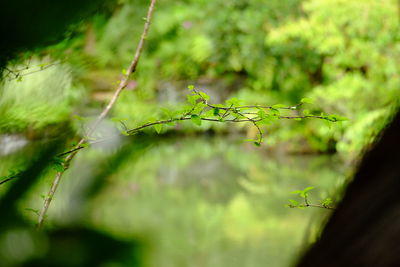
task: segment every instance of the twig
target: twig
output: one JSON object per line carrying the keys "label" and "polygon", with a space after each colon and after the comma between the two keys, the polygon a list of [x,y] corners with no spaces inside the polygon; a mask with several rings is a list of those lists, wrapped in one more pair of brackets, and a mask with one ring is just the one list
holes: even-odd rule
{"label": "twig", "polygon": [[309,203],[307,193],[304,197],[304,204],[292,205],[294,204],[289,204],[288,207],[293,208],[301,208],[312,207],[326,209],[332,210],[336,210],[336,208],[331,206],[325,205],[315,204]]}
{"label": "twig", "polygon": [[[258,143],[262,143],[263,138],[263,134],[261,129],[257,123],[263,120],[260,118],[251,118],[245,115],[258,115],[254,112],[241,112],[236,108],[231,107],[218,107],[217,108],[225,111],[223,116],[219,115],[219,119],[213,118],[200,117],[201,120],[205,121],[218,122],[220,123],[225,122],[238,123],[247,122],[251,122],[257,129],[260,134],[259,138]],[[127,129],[126,125],[122,123],[124,127],[126,134],[133,135],[142,130],[149,127],[156,125],[163,124],[167,124],[173,122],[190,120],[192,113],[196,106],[195,104],[191,110],[185,113],[181,117],[168,119],[169,120],[161,120],[149,123],[144,124],[129,130]],[[56,157],[61,158],[67,156],[91,145],[104,142],[110,139],[122,135],[120,134],[114,134],[92,141],[88,141],[86,140],[82,143],[76,145],[71,149],[56,155]],[[281,119],[317,119],[333,121],[327,117],[314,115],[310,115],[304,116],[276,116],[276,118]],[[232,114],[228,112],[231,111],[244,117],[246,119],[238,119],[237,117],[232,119],[222,119]],[[3,177],[5,179],[0,182],[0,185],[12,180],[20,175],[18,174],[10,178],[9,176]],[[65,159],[65,163],[66,162],[70,161],[69,156]],[[214,108],[216,106],[210,105],[208,106]]]}
{"label": "twig", "polygon": [[[163,124],[167,124],[172,122],[189,120],[192,118],[187,116],[191,115],[189,112],[178,118],[174,118],[166,120],[161,120],[149,123],[144,124],[134,128],[126,131],[127,135],[133,135],[143,129],[156,125]],[[200,117],[200,119],[204,121],[219,122],[221,123],[226,122],[238,123],[247,122],[255,123],[260,121],[263,119],[254,119],[244,116],[247,119],[227,119],[223,120],[211,118]],[[314,116],[308,115],[310,116],[277,116],[277,118],[282,119],[304,119],[313,118],[318,119],[327,120],[327,118],[320,116]],[[78,150],[85,148],[87,146],[78,146],[80,147],[75,147],[69,150],[57,155],[57,157],[61,157],[72,153]],[[107,140],[116,136],[120,136],[120,134],[116,135],[110,136],[97,140],[86,143],[90,145],[103,142]],[[256,126],[259,132],[262,132],[257,124]],[[241,113],[244,114],[246,113]]]}
{"label": "twig", "polygon": [[[8,72],[5,76],[5,77],[9,77],[11,75],[14,77],[10,77],[9,80],[11,80],[21,78],[25,76],[33,74],[38,72],[43,71],[53,66],[61,64],[64,61],[60,61],[58,62],[50,63],[41,67],[40,65],[31,67],[28,66],[24,68],[23,69],[19,69],[13,70],[7,67],[3,68]],[[25,73],[23,72],[29,69],[36,68],[38,67],[40,69],[30,71]],[[31,63],[29,61],[28,65]]]}
{"label": "twig", "polygon": [[[251,118],[242,114],[249,114],[254,115],[258,113],[247,112],[249,113],[241,112],[236,110],[236,113],[246,118],[244,119],[237,119],[239,118],[227,119],[221,120],[221,114],[219,119],[213,118],[200,117],[201,120],[221,123],[225,122],[238,123],[247,122],[251,122],[257,129],[260,135],[257,142],[262,144],[263,138],[263,134],[257,122],[261,121],[262,119]],[[108,136],[93,141],[89,141],[85,140],[85,142],[75,146],[71,149],[56,155],[57,158],[67,157],[64,161],[64,167],[65,171],[68,167],[65,164],[70,161],[70,155],[77,152],[82,149],[94,144],[101,143],[118,136],[121,136],[121,134],[116,134]],[[191,120],[192,111],[195,109],[193,107],[190,112],[186,112],[182,117],[167,119],[169,120],[161,120],[149,123],[144,124],[129,130],[125,129],[126,134],[133,135],[146,128],[156,125],[163,124],[167,124],[172,122],[181,121]],[[327,117],[319,116],[307,115],[309,116],[277,116],[278,119],[305,119],[312,118],[316,119],[329,120]],[[18,177],[20,173],[10,176],[6,176],[0,183],[0,185],[12,180]],[[229,108],[217,107],[223,110],[227,110]],[[225,116],[225,117],[232,114],[228,113]],[[231,106],[229,109],[234,110]]]}
{"label": "twig", "polygon": [[12,180],[20,176],[20,173],[19,173],[9,176],[3,180],[1,182],[0,180],[0,185]]}
{"label": "twig", "polygon": [[[260,117],[258,113],[249,111],[250,112],[242,112],[240,108],[247,110],[251,108],[259,110],[260,109],[270,109],[271,106],[249,105],[237,107],[233,107],[233,105],[227,106],[215,105],[209,104],[199,91],[193,90],[200,98],[205,105],[209,108],[223,110],[224,114],[216,114],[217,118],[213,118],[201,117],[202,109],[198,114],[194,114],[193,112],[199,104],[198,102],[194,103],[190,110],[186,112],[183,112],[182,116],[165,120],[160,120],[148,123],[146,123],[129,130],[125,124],[121,121],[120,122],[124,129],[124,135],[133,135],[141,130],[155,125],[166,124],[173,122],[189,120],[191,119],[191,115],[197,115],[202,121],[221,122],[230,122],[235,123],[250,122],[257,128],[259,135],[256,145],[263,143],[263,133],[258,123],[262,121],[264,118]],[[87,139],[83,139],[78,144],[73,146],[71,149],[57,155],[56,157],[60,158],[67,156],[64,161],[65,163],[64,169],[68,168],[68,164],[71,159],[71,154],[75,153],[89,145],[103,142],[122,134],[114,134],[92,141],[88,141]],[[326,120],[334,122],[337,120],[328,116],[310,115],[284,116],[275,115],[270,116],[279,119],[317,119]],[[11,180],[6,177],[2,177],[6,179],[0,183],[0,185]],[[225,119],[229,116],[233,116],[233,119]],[[239,116],[243,117],[245,119],[239,119]],[[253,118],[247,115],[253,115]]]}
{"label": "twig", "polygon": [[[135,72],[137,66],[139,61],[150,26],[156,0],[151,0],[148,10],[142,34],[139,41],[134,57],[124,77],[115,91],[110,101],[97,118],[88,133],[88,137],[94,132],[99,124],[106,116],[114,105],[123,89],[127,86],[130,75]],[[38,220],[37,228],[39,229],[43,225],[46,214],[59,184],[61,178],[63,174],[69,167],[71,161],[86,141],[86,138],[82,138],[75,147],[73,152],[69,153],[65,160],[63,164],[64,170],[57,173],[54,179],[50,190],[46,196],[44,203],[39,215]]]}
{"label": "twig", "polygon": [[259,135],[258,142],[256,144],[260,145],[263,141],[263,134],[261,129],[257,123],[258,120],[256,119],[251,118],[247,116],[240,112],[236,111],[236,113],[244,117],[250,121],[257,129],[259,133]]}
{"label": "twig", "polygon": [[336,208],[329,206],[320,205],[316,204],[307,204],[306,207],[313,207],[325,209],[336,210]]}

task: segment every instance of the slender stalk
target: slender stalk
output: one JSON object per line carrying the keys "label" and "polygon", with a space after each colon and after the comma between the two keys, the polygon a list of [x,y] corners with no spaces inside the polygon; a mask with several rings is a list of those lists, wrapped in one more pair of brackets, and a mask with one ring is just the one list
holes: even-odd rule
{"label": "slender stalk", "polygon": [[[156,0],[151,0],[148,10],[142,34],[140,39],[133,59],[124,77],[121,81],[119,85],[116,89],[111,99],[108,104],[99,115],[95,121],[86,136],[91,136],[100,123],[106,116],[110,111],[117,100],[120,94],[126,87],[128,83],[130,75],[135,72],[141,55],[143,50],[144,45],[150,26]],[[39,230],[42,226],[51,202],[55,194],[58,187],[63,174],[69,167],[71,161],[79,151],[83,144],[87,141],[85,137],[78,142],[73,151],[66,157],[63,164],[64,170],[61,172],[57,172],[57,173],[53,180],[52,185],[48,193],[45,198],[43,206],[39,214],[37,227]]]}
{"label": "slender stalk", "polygon": [[19,177],[20,175],[20,173],[19,173],[9,176],[1,181],[0,180],[0,185],[12,180]]}

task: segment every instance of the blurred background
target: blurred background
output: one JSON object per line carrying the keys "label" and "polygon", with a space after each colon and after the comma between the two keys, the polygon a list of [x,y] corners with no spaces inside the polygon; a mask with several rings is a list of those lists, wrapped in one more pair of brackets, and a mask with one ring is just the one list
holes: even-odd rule
{"label": "blurred background", "polygon": [[[167,128],[159,135],[152,128],[132,137],[119,137],[81,150],[66,173],[52,203],[42,233],[33,230],[42,203],[57,169],[51,162],[54,155],[69,148],[85,134],[91,122],[107,103],[132,58],[143,27],[149,0],[119,0],[115,1],[61,1],[55,4],[50,1],[19,1],[3,8],[6,20],[13,18],[10,26],[0,26],[0,32],[10,38],[1,44],[0,66],[3,70],[0,92],[0,175],[5,179],[22,170],[21,177],[0,185],[0,207],[3,214],[0,223],[0,262],[6,266],[186,266],[291,266],[318,234],[331,211],[317,208],[291,209],[285,207],[289,199],[299,199],[289,192],[314,186],[309,199],[316,203],[327,196],[338,202],[343,187],[351,178],[360,157],[385,125],[386,120],[393,112],[400,95],[400,58],[399,3],[395,0],[213,0],[164,0],[157,3],[150,31],[138,69],[94,138],[108,136],[160,117],[165,109],[174,110],[184,105],[187,86],[191,84],[210,95],[212,103],[221,103],[234,96],[246,104],[295,105],[306,96],[314,101],[306,107],[314,114],[333,113],[349,119],[343,122],[330,124],[320,120],[280,120],[266,128],[265,141],[260,148],[242,140],[256,137],[257,131],[252,124],[239,125],[204,123],[200,126],[187,123]],[[20,15],[14,18],[17,9]]]}

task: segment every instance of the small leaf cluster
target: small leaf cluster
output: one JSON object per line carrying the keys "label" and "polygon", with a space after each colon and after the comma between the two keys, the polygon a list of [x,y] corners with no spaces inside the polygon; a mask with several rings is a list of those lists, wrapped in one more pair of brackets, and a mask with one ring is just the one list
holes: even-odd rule
{"label": "small leaf cluster", "polygon": [[[189,85],[188,89],[190,93],[186,95],[186,104],[181,109],[175,110],[164,108],[162,110],[163,114],[162,119],[150,118],[144,123],[132,129],[128,129],[124,122],[128,119],[114,118],[111,120],[120,124],[120,133],[126,136],[133,135],[147,128],[153,128],[157,134],[161,134],[167,128],[164,126],[175,126],[178,122],[188,121],[192,122],[195,126],[202,126],[203,121],[219,123],[250,123],[257,129],[258,133],[255,139],[248,139],[244,141],[252,142],[256,146],[261,146],[264,140],[264,135],[265,127],[280,119],[291,119],[295,120],[312,119],[317,119],[324,120],[328,122],[335,122],[347,119],[338,115],[328,115],[322,114],[318,115],[312,114],[306,109],[302,109],[302,105],[312,104],[313,100],[309,98],[305,98],[301,99],[300,103],[294,106],[289,106],[282,104],[276,104],[271,106],[258,104],[248,105],[243,105],[241,100],[233,97],[227,100],[222,104],[214,104],[210,102],[210,96],[204,92],[197,90],[194,85]],[[78,115],[77,120],[83,120]]]}
{"label": "small leaf cluster", "polygon": [[[306,98],[301,99],[300,103],[294,106],[288,106],[281,104],[277,104],[269,106],[256,104],[250,105],[243,105],[241,100],[234,98],[227,99],[224,104],[214,104],[210,103],[210,96],[203,92],[197,90],[193,85],[187,86],[190,92],[187,96],[187,105],[179,110],[162,109],[165,119],[158,120],[155,118],[150,118],[147,122],[129,130],[125,124],[126,118],[113,118],[112,121],[120,123],[120,134],[127,136],[133,135],[147,128],[152,127],[157,134],[161,134],[164,130],[164,126],[175,126],[177,122],[190,121],[196,126],[201,126],[203,121],[222,123],[251,123],[257,128],[258,134],[256,139],[250,139],[244,140],[252,142],[257,147],[261,146],[264,139],[264,127],[280,119],[291,119],[295,120],[310,119],[318,119],[333,122],[346,120],[347,119],[338,115],[313,115],[305,110],[301,110],[301,105],[313,103],[312,99]],[[91,143],[107,141],[107,137],[98,140],[90,137],[86,137],[84,142],[79,145],[75,144],[72,149],[62,153],[53,159],[52,168],[58,172],[62,172],[66,169],[64,157],[65,156],[80,149],[88,147]],[[308,192],[314,188],[309,187],[301,191],[294,192],[304,199],[306,204],[300,204],[294,200],[290,200],[290,207],[301,207],[310,206],[307,203]],[[328,206],[332,203],[327,199],[320,205]],[[75,116],[76,120],[83,121],[87,119],[79,116]],[[281,113],[286,110],[286,114]]]}
{"label": "small leaf cluster", "polygon": [[293,199],[289,199],[290,204],[285,205],[290,208],[298,208],[303,209],[307,207],[314,207],[328,209],[334,210],[336,208],[332,207],[333,201],[330,197],[321,200],[319,204],[314,204],[309,202],[309,192],[315,188],[311,186],[301,190],[296,190],[292,192],[291,193],[291,194],[295,194],[299,196],[299,197],[303,199],[302,203],[298,201]]}
{"label": "small leaf cluster", "polygon": [[59,157],[55,157],[53,158],[52,167],[53,169],[58,172],[63,172],[65,169],[64,162],[65,162],[63,158]]}

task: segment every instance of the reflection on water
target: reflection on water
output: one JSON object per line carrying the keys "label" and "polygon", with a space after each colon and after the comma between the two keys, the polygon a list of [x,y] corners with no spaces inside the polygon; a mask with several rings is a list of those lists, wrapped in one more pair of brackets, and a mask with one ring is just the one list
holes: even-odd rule
{"label": "reflection on water", "polygon": [[[171,266],[250,266],[289,266],[315,234],[322,219],[330,212],[326,210],[310,209],[299,210],[284,207],[289,198],[297,198],[289,192],[311,186],[318,188],[311,195],[311,200],[315,202],[333,193],[344,181],[343,169],[339,160],[335,156],[285,155],[268,153],[268,148],[258,148],[221,137],[195,138],[191,137],[152,142],[145,145],[127,144],[123,153],[92,149],[87,150],[80,155],[66,175],[51,209],[49,224],[55,227],[68,223],[79,222],[125,240],[147,239],[148,249],[147,260],[148,266],[166,267]],[[28,207],[40,208],[41,200],[38,196],[45,191],[52,173],[45,177],[21,205],[21,209]],[[89,190],[101,178],[102,183]]]}

